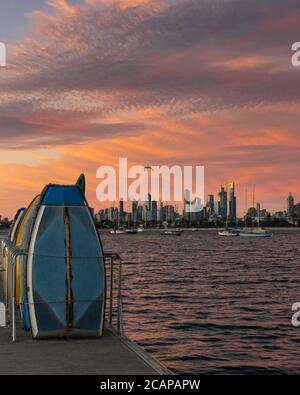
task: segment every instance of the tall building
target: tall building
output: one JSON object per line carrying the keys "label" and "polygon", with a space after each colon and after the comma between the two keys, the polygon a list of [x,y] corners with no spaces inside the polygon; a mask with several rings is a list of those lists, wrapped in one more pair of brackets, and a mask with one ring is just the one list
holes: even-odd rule
{"label": "tall building", "polygon": [[124,212],[124,203],[123,198],[121,198],[119,204],[119,221],[120,223],[124,222],[125,217]]}
{"label": "tall building", "polygon": [[142,218],[144,222],[150,222],[152,221],[151,208],[151,195],[149,194],[148,193],[145,197],[145,201],[143,207],[143,211]]}
{"label": "tall building", "polygon": [[227,198],[228,202],[227,203],[227,214],[229,218],[233,221],[236,221],[237,217],[237,209],[235,191],[235,186],[234,182],[230,182],[228,183]]}
{"label": "tall building", "polygon": [[110,207],[109,209],[108,207],[107,213],[107,217],[109,221],[114,222],[115,222],[116,218],[116,209],[114,207]]}
{"label": "tall building", "polygon": [[166,215],[165,220],[168,222],[174,222],[175,218],[175,210],[174,206],[170,205],[166,205],[168,206],[165,206],[165,210],[166,214],[164,215]]}
{"label": "tall building", "polygon": [[207,204],[210,214],[213,214],[214,212],[214,196],[215,195],[211,194],[208,196],[208,200]]}
{"label": "tall building", "polygon": [[183,217],[185,221],[190,222],[191,218],[191,208],[190,195],[190,191],[186,189],[184,192],[184,208]]}
{"label": "tall building", "polygon": [[143,211],[144,207],[142,205],[138,205],[137,212],[138,221],[142,220],[143,218]]}
{"label": "tall building", "polygon": [[160,206],[157,211],[157,222],[162,222],[163,220],[163,204],[164,203],[160,202]]}
{"label": "tall building", "polygon": [[152,201],[151,206],[151,220],[155,222],[157,222],[157,215],[158,211],[157,206],[157,201]]}
{"label": "tall building", "polygon": [[293,212],[296,217],[296,219],[297,217],[299,222],[300,217],[300,203],[299,203],[295,205],[294,208]]}
{"label": "tall building", "polygon": [[133,200],[132,203],[132,220],[135,224],[139,219],[138,216],[138,202],[135,200]]}
{"label": "tall building", "polygon": [[287,216],[290,218],[292,218],[294,214],[294,199],[291,193],[290,193],[287,199]]}
{"label": "tall building", "polygon": [[150,212],[151,208],[151,194],[147,194],[145,198],[145,205],[148,211],[149,210]]}
{"label": "tall building", "polygon": [[258,202],[257,201],[256,207],[256,211],[257,215],[256,213],[257,217],[259,217],[260,219],[261,213],[261,204]]}
{"label": "tall building", "polygon": [[218,215],[223,219],[226,219],[227,215],[227,193],[224,187],[222,186],[221,185],[221,190],[219,193],[218,211]]}

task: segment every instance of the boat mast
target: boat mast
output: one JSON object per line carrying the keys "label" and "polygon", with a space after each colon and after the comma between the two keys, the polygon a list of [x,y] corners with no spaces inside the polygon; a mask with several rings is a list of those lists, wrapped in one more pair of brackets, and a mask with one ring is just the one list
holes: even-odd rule
{"label": "boat mast", "polygon": [[[253,184],[253,207],[255,210],[255,188],[256,188],[255,184]],[[252,224],[253,226],[251,227],[254,227],[254,223]]]}
{"label": "boat mast", "polygon": [[247,215],[248,199],[248,188],[246,185],[245,194],[245,229],[247,226]]}

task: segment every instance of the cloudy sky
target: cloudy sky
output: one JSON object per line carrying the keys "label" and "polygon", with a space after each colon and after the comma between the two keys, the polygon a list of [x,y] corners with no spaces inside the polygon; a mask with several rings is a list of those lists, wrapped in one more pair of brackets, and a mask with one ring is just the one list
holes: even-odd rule
{"label": "cloudy sky", "polygon": [[127,157],[131,164],[169,165],[202,164],[206,166],[206,193],[217,193],[220,185],[232,180],[236,181],[240,214],[244,211],[245,189],[255,183],[259,200],[269,209],[284,209],[287,194],[291,191],[300,202],[300,181],[299,176],[300,154],[299,132],[300,116],[300,70],[291,65],[291,44],[300,40],[300,0],[100,0],[25,0],[15,0],[1,4],[0,23],[0,40],[8,46],[8,66],[0,69],[0,213],[11,216],[17,207],[27,205],[33,196],[48,182],[71,183],[84,171],[88,178],[88,197],[93,207],[99,208],[95,195],[97,183],[96,170],[101,164],[116,164],[119,157]]}

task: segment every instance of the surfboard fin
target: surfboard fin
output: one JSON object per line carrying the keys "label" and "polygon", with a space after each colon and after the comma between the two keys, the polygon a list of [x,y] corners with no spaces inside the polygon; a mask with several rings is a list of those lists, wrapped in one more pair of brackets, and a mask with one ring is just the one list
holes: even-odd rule
{"label": "surfboard fin", "polygon": [[85,175],[83,174],[81,174],[78,179],[76,183],[76,185],[80,186],[81,190],[82,190],[83,194],[85,194],[86,186]]}

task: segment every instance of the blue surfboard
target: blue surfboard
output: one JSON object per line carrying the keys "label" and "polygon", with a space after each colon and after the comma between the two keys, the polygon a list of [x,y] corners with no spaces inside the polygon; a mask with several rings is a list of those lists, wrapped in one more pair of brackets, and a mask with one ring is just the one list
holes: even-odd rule
{"label": "blue surfboard", "polygon": [[86,337],[90,336],[94,337],[101,336],[103,331],[105,294],[105,273],[103,251],[96,227],[83,193],[83,189],[79,185],[67,186],[53,185],[49,184],[43,191],[40,197],[39,207],[31,233],[27,263],[27,297],[29,308],[29,314],[33,338],[72,336]]}

